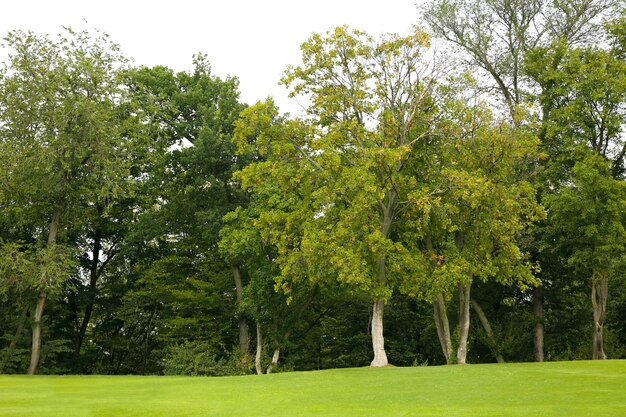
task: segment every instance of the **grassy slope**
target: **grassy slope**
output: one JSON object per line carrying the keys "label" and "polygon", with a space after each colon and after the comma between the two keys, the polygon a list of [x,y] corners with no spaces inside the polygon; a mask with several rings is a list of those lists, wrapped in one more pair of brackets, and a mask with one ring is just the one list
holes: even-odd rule
{"label": "grassy slope", "polygon": [[603,416],[626,416],[626,360],[619,361],[569,362],[537,364],[473,365],[462,366],[376,369],[366,368],[278,374],[273,375],[213,378],[115,376],[0,376],[0,416],[288,416],[308,415],[325,416]]}

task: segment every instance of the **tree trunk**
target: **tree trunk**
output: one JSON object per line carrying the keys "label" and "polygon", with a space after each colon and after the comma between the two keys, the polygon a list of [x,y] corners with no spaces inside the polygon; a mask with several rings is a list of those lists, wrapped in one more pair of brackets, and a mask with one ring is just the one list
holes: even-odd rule
{"label": "tree trunk", "polygon": [[8,365],[17,346],[18,341],[22,334],[24,326],[28,313],[29,308],[27,305],[22,311],[15,334],[14,335],[5,354],[2,362],[0,365],[0,374],[4,373],[7,365]]}
{"label": "tree trunk", "polygon": [[143,347],[143,353],[141,357],[142,361],[140,371],[139,373],[143,375],[146,373],[146,364],[148,356],[149,340],[150,335],[152,332],[152,323],[155,317],[158,310],[158,305],[156,303],[146,324],[145,331],[144,330],[141,343]]}
{"label": "tree trunk", "polygon": [[257,321],[256,325],[257,333],[257,342],[255,360],[255,368],[258,375],[262,375],[263,373],[262,364],[263,342],[261,328],[260,323],[261,322]]}
{"label": "tree trunk", "polygon": [[267,369],[267,374],[270,374],[272,370],[276,367],[279,359],[280,352],[280,348],[276,348],[274,351],[271,362]]}
{"label": "tree trunk", "polygon": [[[377,367],[388,366],[388,361],[384,344],[383,330],[384,300],[380,298],[375,301],[373,308],[371,324],[371,333],[374,357],[370,366]],[[388,205],[381,205],[382,211],[381,232],[384,237],[388,237],[390,232],[393,219],[393,212],[395,197],[395,191],[388,191]],[[384,285],[386,281],[386,260],[384,256],[377,259],[377,278],[380,285]]]}
{"label": "tree trunk", "polygon": [[[239,330],[239,348],[240,352],[244,355],[248,355],[250,348],[250,340],[249,329],[246,321],[241,312],[239,312],[238,324]],[[233,264],[232,268],[236,289],[236,298],[237,306],[240,307],[242,302],[243,294],[243,284],[241,276],[241,272],[239,266]]]}
{"label": "tree trunk", "polygon": [[604,273],[594,273],[592,279],[592,300],[594,320],[593,341],[592,359],[599,360],[608,359],[604,351],[603,338],[603,327],[606,315],[608,296],[608,275]]}
{"label": "tree trunk", "polygon": [[372,335],[372,341],[374,354],[374,358],[371,363],[371,366],[376,367],[380,367],[388,365],[388,361],[384,346],[383,327],[384,299],[378,299],[374,304],[371,327]]}
{"label": "tree trunk", "polygon": [[100,258],[101,242],[100,230],[97,230],[94,238],[94,242],[92,250],[92,259],[90,267],[90,279],[88,291],[88,298],[83,319],[75,339],[74,354],[76,357],[80,356],[81,348],[92,313],[96,294],[96,287],[98,276],[98,267]]}
{"label": "tree trunk", "polygon": [[[42,333],[41,322],[47,296],[44,283],[41,283],[42,287],[39,292],[33,320],[32,331],[32,342],[30,362],[27,372],[27,374],[31,375],[35,374],[39,365],[41,354]],[[47,245],[49,247],[53,246],[56,242],[58,232],[60,224],[60,220],[62,211],[62,206],[59,206],[53,214],[49,229]]]}
{"label": "tree trunk", "polygon": [[505,363],[504,359],[499,351],[495,337],[491,326],[484,312],[476,300],[471,299],[471,304],[479,319],[484,329],[491,347],[498,363]]}
{"label": "tree trunk", "polygon": [[458,287],[459,291],[459,323],[458,327],[459,331],[459,338],[457,352],[457,364],[465,364],[467,356],[467,349],[470,321],[470,295],[471,283],[467,284],[459,283]]}
{"label": "tree trunk", "polygon": [[534,336],[534,357],[536,362],[544,362],[544,325],[543,290],[543,286],[538,286],[533,289],[533,312],[535,317]]}
{"label": "tree trunk", "polygon": [[439,293],[433,303],[434,311],[434,317],[438,336],[443,353],[447,364],[452,364],[452,346],[449,323],[447,313],[445,302],[442,294]]}
{"label": "tree trunk", "polygon": [[239,317],[239,347],[240,351],[244,356],[248,356],[250,352],[250,340],[249,329],[246,321],[244,317]]}
{"label": "tree trunk", "polygon": [[41,331],[42,333],[41,324],[41,320],[47,295],[45,290],[41,289],[39,293],[35,311],[32,329],[32,342],[30,363],[27,372],[28,375],[34,375],[36,372],[39,364],[41,353]]}

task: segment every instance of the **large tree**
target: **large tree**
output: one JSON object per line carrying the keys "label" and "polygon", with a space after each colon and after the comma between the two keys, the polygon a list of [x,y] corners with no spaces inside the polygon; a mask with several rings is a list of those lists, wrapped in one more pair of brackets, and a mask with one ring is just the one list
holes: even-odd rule
{"label": "large tree", "polygon": [[[82,222],[84,210],[92,202],[122,193],[129,171],[125,156],[129,143],[122,134],[123,116],[118,109],[125,96],[117,75],[118,69],[126,63],[117,46],[101,35],[92,36],[86,32],[68,31],[56,38],[18,31],[9,33],[5,39],[10,54],[0,74],[0,153],[2,157],[2,188],[0,193],[4,205],[17,214],[16,221],[34,224],[32,239],[45,251],[61,254],[63,230],[70,225],[75,227]],[[38,293],[33,319],[31,360],[28,373],[35,373],[40,361],[42,334],[42,318],[49,291],[69,276],[47,275],[44,268],[35,287]]]}
{"label": "large tree", "polygon": [[619,277],[626,250],[626,182],[612,178],[610,164],[597,154],[590,153],[574,165],[571,185],[562,188],[557,194],[549,196],[547,203],[553,217],[549,226],[544,251],[561,258],[573,271],[587,278],[590,282],[593,311],[593,330],[592,359],[607,359],[604,344],[604,327],[607,311],[607,303],[612,279]]}
{"label": "large tree", "polygon": [[422,13],[435,35],[448,41],[463,53],[461,62],[472,68],[479,68],[486,77],[486,85],[493,89],[506,106],[507,111],[513,116],[517,113],[519,105],[526,101],[528,92],[533,90],[533,86],[525,72],[524,61],[526,53],[534,48],[549,45],[556,41],[562,41],[569,45],[578,45],[597,40],[597,36],[602,31],[603,18],[612,14],[620,3],[613,0],[586,0],[564,1],[526,0],[489,0],[485,1],[473,0],[433,0],[423,7]]}
{"label": "large tree", "polygon": [[[593,359],[605,358],[602,341],[603,326],[607,303],[610,277],[615,276],[613,262],[623,256],[624,248],[609,242],[620,239],[623,222],[618,209],[610,208],[615,204],[619,205],[619,190],[624,181],[626,146],[623,136],[623,125],[626,118],[624,107],[626,100],[626,66],[622,54],[624,20],[616,20],[609,27],[609,50],[596,47],[575,48],[558,42],[550,48],[538,48],[528,54],[526,65],[528,73],[544,88],[538,98],[542,107],[552,109],[544,122],[545,132],[544,137],[552,158],[547,165],[546,176],[552,190],[545,198],[551,216],[546,230],[562,234],[557,238],[552,232],[546,235],[544,245],[553,256],[553,240],[579,242],[581,232],[587,235],[587,242],[597,249],[587,254],[584,262],[593,270],[586,274],[591,277],[592,305],[594,313]],[[583,207],[596,214],[586,214],[577,229],[573,228],[566,216],[564,203],[577,208],[583,213]],[[569,245],[559,245],[564,251],[560,257],[569,264],[579,264],[584,245],[574,252],[564,249]],[[545,63],[554,61],[558,57],[558,65],[550,66]],[[600,236],[595,236],[591,229],[597,230]],[[610,255],[605,253],[610,246]],[[595,188],[593,196],[588,195]]]}
{"label": "large tree", "polygon": [[[531,222],[542,217],[543,211],[536,201],[534,188],[529,180],[533,165],[538,156],[536,137],[526,129],[496,118],[483,102],[467,104],[467,91],[471,86],[462,84],[463,88],[440,102],[445,119],[434,128],[438,143],[436,168],[431,169],[428,182],[413,191],[409,196],[411,215],[401,231],[409,246],[413,240],[414,253],[422,258],[420,273],[403,283],[403,289],[410,294],[421,296],[433,301],[436,330],[447,362],[465,363],[467,356],[471,305],[476,310],[487,333],[493,333],[479,303],[471,298],[472,282],[492,280],[505,285],[517,285],[524,288],[536,283],[533,267],[517,240]],[[456,291],[458,295],[459,315],[456,353],[454,356],[446,303]]]}
{"label": "large tree", "polygon": [[[128,73],[129,87],[133,97],[153,123],[149,133],[156,151],[150,166],[145,166],[135,210],[136,215],[125,244],[128,256],[137,262],[132,273],[138,285],[126,295],[125,318],[132,320],[137,307],[130,304],[137,298],[151,299],[150,303],[140,304],[149,316],[156,307],[155,320],[150,324],[156,326],[154,334],[160,343],[172,343],[175,337],[185,341],[215,341],[216,352],[228,354],[230,341],[223,340],[230,322],[220,322],[211,333],[199,330],[213,328],[204,321],[216,316],[232,314],[236,303],[240,303],[243,277],[238,263],[220,256],[217,245],[223,216],[239,205],[245,205],[245,195],[230,180],[233,171],[244,163],[242,157],[235,157],[235,145],[231,139],[234,121],[245,106],[239,102],[238,81],[234,76],[222,79],[213,74],[205,55],[194,56],[194,70],[176,73],[167,67],[139,68]],[[248,327],[244,317],[237,317],[239,332],[239,347],[243,355],[249,351]],[[236,301],[229,308],[214,296],[222,292],[232,293]],[[168,308],[174,303],[203,305],[196,316],[186,308]],[[161,142],[171,145],[167,152],[155,145]],[[229,275],[234,284],[224,289]],[[192,301],[198,297],[205,298],[205,302]],[[223,301],[230,304],[231,298],[227,297]],[[168,273],[172,278],[168,283]]]}
{"label": "large tree", "polygon": [[[548,1],[544,0],[432,0],[423,7],[422,14],[436,36],[445,40],[452,45],[455,52],[462,52],[457,55],[461,67],[476,69],[482,85],[489,94],[497,99],[513,122],[520,123],[519,110],[526,108],[530,101],[549,86],[540,83],[526,71],[525,60],[528,53],[538,47],[549,47],[557,43],[573,46],[594,42],[603,31],[603,19],[618,10],[620,2],[613,0]],[[533,289],[533,308],[535,316],[534,338],[535,361],[544,361],[544,306],[543,300],[544,284]],[[552,107],[544,105],[539,108],[539,118],[544,122],[537,130],[542,146],[546,146],[546,127]],[[560,63],[561,56],[555,53],[552,60],[543,62],[547,68],[556,68]]]}
{"label": "large tree", "polygon": [[278,183],[287,184],[297,196],[299,210],[286,216],[283,226],[294,227],[288,238],[279,237],[278,252],[283,287],[287,289],[294,276],[303,275],[315,281],[335,280],[369,296],[373,302],[371,329],[374,355],[372,366],[388,365],[383,336],[383,314],[385,302],[389,299],[405,265],[410,264],[408,252],[397,239],[395,230],[407,194],[414,184],[413,169],[423,160],[420,150],[425,148],[433,110],[431,96],[432,80],[425,76],[427,68],[423,55],[428,46],[428,37],[420,31],[405,37],[390,35],[378,41],[361,32],[340,27],[323,35],[315,34],[302,45],[303,66],[289,68],[283,80],[292,90],[293,95],[303,95],[310,102],[307,119],[288,123],[281,129],[264,129],[261,143],[272,147],[272,157],[263,165],[269,169],[247,168],[243,172],[244,186],[252,187],[266,175],[276,176]]}

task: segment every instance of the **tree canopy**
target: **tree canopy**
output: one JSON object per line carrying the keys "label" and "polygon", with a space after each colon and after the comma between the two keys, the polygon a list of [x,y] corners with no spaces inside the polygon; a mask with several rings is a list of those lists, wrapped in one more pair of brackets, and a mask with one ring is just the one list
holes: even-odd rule
{"label": "tree canopy", "polygon": [[[116,45],[100,32],[66,30],[57,37],[20,31],[10,32],[3,41],[8,51],[0,75],[0,372],[226,375],[355,366],[379,366],[622,357],[626,356],[626,201],[624,124],[626,113],[625,18],[611,15],[620,5],[610,0],[547,2],[532,0],[432,0],[421,9],[421,23],[409,33],[375,36],[344,26],[313,34],[301,46],[301,63],[287,67],[280,82],[306,105],[301,118],[282,113],[271,98],[249,105],[240,101],[237,77],[216,77],[205,54],[194,55],[190,71],[133,66]],[[430,47],[435,37],[444,51]]]}

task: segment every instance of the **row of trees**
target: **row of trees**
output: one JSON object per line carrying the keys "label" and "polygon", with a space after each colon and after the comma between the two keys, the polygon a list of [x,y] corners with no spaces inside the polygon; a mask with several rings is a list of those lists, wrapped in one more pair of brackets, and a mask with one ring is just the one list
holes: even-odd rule
{"label": "row of trees", "polygon": [[538,0],[433,1],[420,12],[435,37],[447,41],[450,53],[432,50],[430,36],[418,29],[408,36],[387,35],[377,39],[342,26],[302,44],[302,65],[288,68],[281,83],[308,103],[304,118],[283,115],[270,99],[249,107],[239,102],[237,79],[213,76],[205,55],[194,56],[194,71],[177,73],[165,67],[132,67],[105,34],[67,31],[57,38],[13,31],[4,39],[10,53],[0,75],[0,213],[0,372],[34,372],[227,374],[271,371],[279,364],[286,370],[363,365],[373,355],[372,366],[492,361],[622,357],[626,348],[626,288],[623,271],[626,258],[626,145],[622,136],[626,98],[626,19],[605,20],[620,10],[607,0],[546,3]]}

